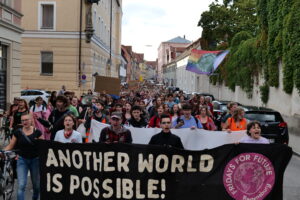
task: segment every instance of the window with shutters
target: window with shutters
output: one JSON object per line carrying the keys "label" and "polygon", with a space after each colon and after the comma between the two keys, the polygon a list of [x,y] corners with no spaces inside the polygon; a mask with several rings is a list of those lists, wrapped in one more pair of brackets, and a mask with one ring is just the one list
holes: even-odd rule
{"label": "window with shutters", "polygon": [[41,52],[41,75],[51,75],[49,76],[53,75],[53,52]]}
{"label": "window with shutters", "polygon": [[39,29],[42,30],[55,30],[55,25],[56,17],[55,15],[56,11],[55,2],[39,2]]}

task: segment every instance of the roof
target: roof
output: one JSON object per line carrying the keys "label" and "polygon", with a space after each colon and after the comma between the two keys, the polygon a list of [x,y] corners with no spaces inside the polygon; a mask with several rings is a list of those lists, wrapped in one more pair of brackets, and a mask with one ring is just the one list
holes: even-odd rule
{"label": "roof", "polygon": [[157,65],[157,61],[146,61],[147,66],[153,68],[151,69],[156,69]]}
{"label": "roof", "polygon": [[142,63],[144,60],[144,54],[142,53],[137,53],[133,52],[134,57],[138,60],[135,61],[139,61],[137,62]]}
{"label": "roof", "polygon": [[166,43],[179,43],[188,44],[192,42],[188,40],[179,36],[170,40],[166,41]]}

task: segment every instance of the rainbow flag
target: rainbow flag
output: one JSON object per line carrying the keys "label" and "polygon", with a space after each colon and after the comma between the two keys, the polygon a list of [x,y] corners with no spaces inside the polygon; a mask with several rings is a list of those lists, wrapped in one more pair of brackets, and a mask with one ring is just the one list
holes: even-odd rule
{"label": "rainbow flag", "polygon": [[213,73],[224,59],[229,52],[229,50],[221,51],[209,51],[193,49],[190,56],[188,60],[188,63],[186,67],[186,70],[199,74],[205,74],[209,75]]}

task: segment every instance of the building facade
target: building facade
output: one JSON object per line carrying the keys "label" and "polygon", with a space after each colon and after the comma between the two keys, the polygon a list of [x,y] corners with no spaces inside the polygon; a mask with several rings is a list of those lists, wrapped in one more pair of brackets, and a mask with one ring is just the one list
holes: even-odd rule
{"label": "building facade", "polygon": [[171,86],[175,86],[189,93],[200,91],[201,89],[200,75],[194,73],[186,70],[186,66],[188,62],[188,59],[191,53],[192,49],[201,49],[201,43],[203,42],[201,38],[199,38],[199,39],[187,46],[183,52],[171,62],[165,65],[163,65],[163,81],[166,85]]}
{"label": "building facade", "polygon": [[156,74],[157,64],[157,60],[155,61],[146,61],[147,68],[146,79],[149,80],[156,80]]}
{"label": "building facade", "polygon": [[21,19],[23,15],[21,13],[21,0],[0,0],[0,109],[4,110],[8,107],[8,103],[12,101],[13,97],[20,96],[20,87],[21,77],[20,79],[21,63],[20,61],[21,57],[21,33],[24,31],[21,27]]}
{"label": "building facade", "polygon": [[158,58],[157,77],[158,81],[161,82],[163,81],[163,71],[162,67],[167,64],[171,62],[186,50],[184,49],[191,44],[191,41],[185,39],[185,35],[183,38],[178,36],[178,37],[172,39],[161,43],[158,49]]}
{"label": "building facade", "polygon": [[24,15],[23,22],[23,27],[25,31],[22,36],[23,45],[22,48],[23,53],[22,60],[22,74],[21,87],[33,89],[58,90],[65,84],[67,90],[71,90],[80,93],[90,89],[94,89],[95,75],[118,77],[122,63],[121,52],[121,34],[122,4],[122,0],[99,0],[98,4],[92,2],[87,0],[76,1],[72,0],[27,0],[21,9]]}

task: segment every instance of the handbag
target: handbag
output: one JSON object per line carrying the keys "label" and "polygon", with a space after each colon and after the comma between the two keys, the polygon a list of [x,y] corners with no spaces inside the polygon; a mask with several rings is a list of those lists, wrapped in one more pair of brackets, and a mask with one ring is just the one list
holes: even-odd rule
{"label": "handbag", "polygon": [[[82,137],[82,138],[86,138],[87,137],[86,134],[86,126],[85,128],[84,123],[81,123],[78,127],[76,131],[80,133]],[[87,109],[86,111],[83,119],[85,119],[87,114]]]}

